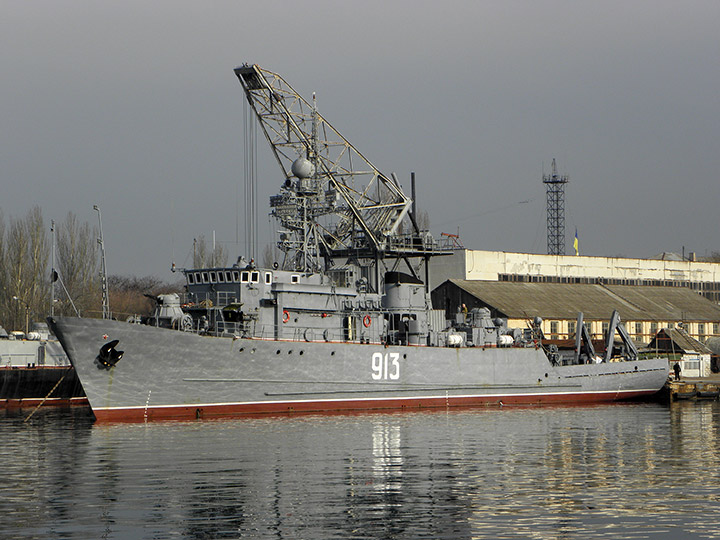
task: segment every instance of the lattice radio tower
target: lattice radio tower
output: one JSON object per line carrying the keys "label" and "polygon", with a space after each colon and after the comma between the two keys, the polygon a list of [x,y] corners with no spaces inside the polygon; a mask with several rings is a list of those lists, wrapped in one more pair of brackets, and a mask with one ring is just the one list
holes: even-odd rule
{"label": "lattice radio tower", "polygon": [[550,255],[565,255],[565,227],[564,204],[565,196],[564,192],[565,186],[569,179],[567,175],[558,175],[555,158],[552,161],[552,171],[550,175],[543,175],[543,182],[547,187],[547,253]]}

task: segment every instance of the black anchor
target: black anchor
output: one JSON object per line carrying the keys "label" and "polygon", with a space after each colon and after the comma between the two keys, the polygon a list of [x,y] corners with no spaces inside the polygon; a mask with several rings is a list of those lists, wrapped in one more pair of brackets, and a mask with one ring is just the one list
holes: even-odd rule
{"label": "black anchor", "polygon": [[114,348],[119,344],[119,340],[113,340],[103,345],[100,349],[99,354],[96,358],[96,363],[99,369],[104,369],[108,370],[116,365],[119,360],[123,357],[124,351],[118,351]]}

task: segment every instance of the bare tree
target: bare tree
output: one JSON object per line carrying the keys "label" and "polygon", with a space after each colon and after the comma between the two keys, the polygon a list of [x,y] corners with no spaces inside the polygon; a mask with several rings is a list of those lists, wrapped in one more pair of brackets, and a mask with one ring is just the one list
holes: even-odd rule
{"label": "bare tree", "polygon": [[0,320],[0,324],[4,324],[10,326],[10,319],[9,315],[12,311],[10,304],[10,299],[11,297],[7,279],[5,247],[5,225],[4,216],[0,208],[0,315],[2,315],[2,320]]}
{"label": "bare tree", "polygon": [[49,311],[50,294],[49,296],[50,275],[47,271],[49,258],[48,237],[41,210],[39,206],[35,206],[28,213],[24,221],[27,235],[30,241],[28,256],[28,275],[30,279],[29,290],[27,301],[32,307],[34,316],[38,319],[44,318]]}
{"label": "bare tree", "polygon": [[2,228],[3,250],[2,286],[0,302],[14,329],[24,328],[26,319],[29,322],[44,317],[49,306],[49,277],[46,273],[48,256],[47,251],[47,237],[40,208],[36,206],[30,210],[24,218],[11,218],[6,237],[3,224]]}
{"label": "bare tree", "polygon": [[119,319],[124,319],[136,315],[149,315],[155,304],[151,298],[160,294],[173,292],[182,293],[182,284],[178,283],[174,284],[165,283],[155,276],[149,276],[143,277],[111,275],[109,279],[109,289],[114,316]]}
{"label": "bare tree", "polygon": [[193,255],[193,268],[218,267],[226,266],[228,257],[225,249],[222,244],[216,244],[213,252],[212,246],[208,246],[206,241],[204,235],[200,235],[194,242]]}
{"label": "bare tree", "polygon": [[101,301],[101,294],[99,280],[98,249],[97,239],[98,233],[95,227],[91,228],[87,222],[79,223],[76,215],[69,211],[64,221],[57,227],[57,255],[56,268],[64,286],[64,290],[58,294],[59,301],[56,310],[60,314],[69,315],[74,313],[67,294],[81,313],[88,311],[98,311]]}

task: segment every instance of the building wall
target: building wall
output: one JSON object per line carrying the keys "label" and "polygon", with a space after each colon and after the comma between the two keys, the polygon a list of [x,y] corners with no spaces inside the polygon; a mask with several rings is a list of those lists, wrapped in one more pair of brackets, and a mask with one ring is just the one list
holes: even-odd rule
{"label": "building wall", "polygon": [[498,280],[501,275],[513,274],[535,276],[571,277],[575,278],[596,277],[608,279],[638,280],[680,281],[707,283],[720,283],[720,263],[715,263],[642,259],[579,256],[564,255],[560,256],[469,250],[465,250],[466,280]]}
{"label": "building wall", "polygon": [[720,263],[580,256],[568,255],[561,256],[474,250],[459,250],[448,256],[436,257],[431,260],[431,291],[447,279],[458,279],[496,281],[543,281],[580,282],[601,279],[609,283],[639,285],[687,286],[699,292],[712,301],[720,304]]}
{"label": "building wall", "polygon": [[[642,321],[622,321],[623,325],[633,339],[642,343],[649,343],[659,330],[663,328],[674,328],[680,324],[676,321],[656,321],[646,320]],[[544,319],[541,327],[545,336],[554,339],[565,339],[574,338],[576,324],[576,320],[562,320]],[[713,337],[720,337],[720,322],[690,322],[684,321],[682,325],[690,336],[704,343],[706,339]],[[603,339],[609,324],[609,320],[584,320],[593,339]],[[523,327],[527,326],[526,320],[508,319],[509,327]]]}

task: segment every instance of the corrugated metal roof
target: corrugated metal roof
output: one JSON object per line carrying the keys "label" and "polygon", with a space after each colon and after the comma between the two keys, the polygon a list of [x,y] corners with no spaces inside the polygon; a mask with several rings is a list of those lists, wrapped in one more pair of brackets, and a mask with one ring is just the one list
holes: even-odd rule
{"label": "corrugated metal roof", "polygon": [[583,312],[586,320],[605,320],[609,318],[613,310],[617,308],[623,321],[653,320],[662,321],[697,321],[701,322],[720,321],[720,307],[688,288],[616,285],[508,282],[482,281],[451,279],[452,283],[510,318],[524,318],[539,315],[547,319],[575,319],[579,311]]}
{"label": "corrugated metal roof", "polygon": [[711,349],[692,337],[683,330],[672,328],[666,328],[661,330],[648,346],[648,348],[657,348],[668,351],[673,350],[685,353],[690,352],[694,352],[702,354],[714,354]]}

